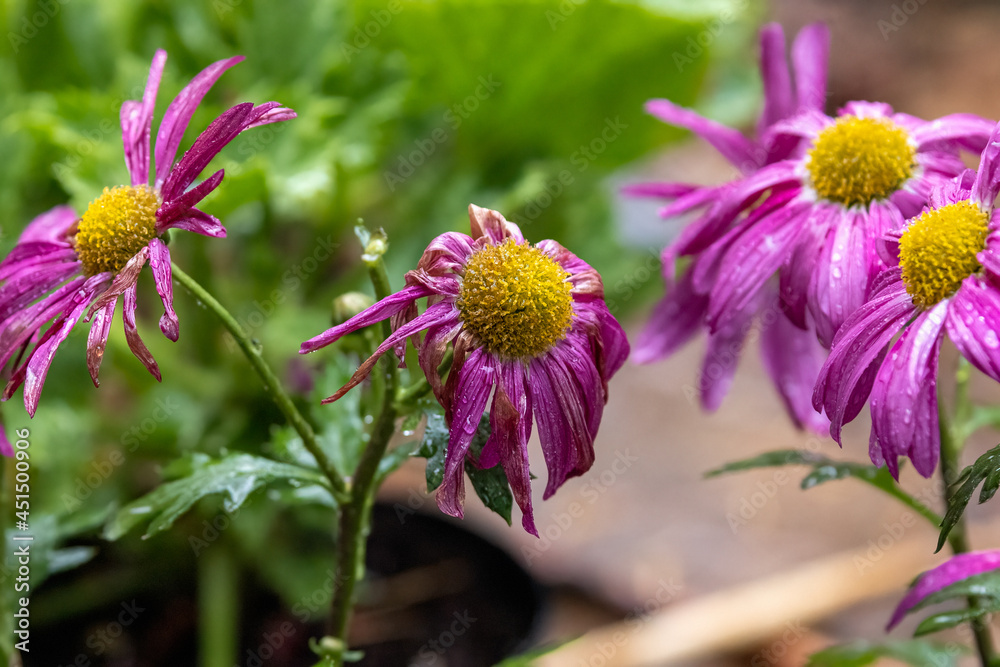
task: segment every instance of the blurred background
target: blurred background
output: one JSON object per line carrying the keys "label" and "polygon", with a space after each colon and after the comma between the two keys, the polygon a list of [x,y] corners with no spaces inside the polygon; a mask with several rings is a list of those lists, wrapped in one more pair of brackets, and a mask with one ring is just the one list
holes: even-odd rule
{"label": "blurred background", "polygon": [[[999,8],[992,2],[779,0],[363,0],[187,0],[129,3],[118,0],[0,0],[0,255],[5,255],[33,216],[67,201],[81,212],[104,188],[126,182],[118,115],[122,100],[139,99],[154,49],[170,53],[153,122],[191,77],[211,62],[241,53],[247,60],[225,74],[196,113],[182,149],[220,112],[236,102],[276,100],[298,111],[298,119],[241,134],[208,168],[225,168],[225,181],[201,207],[224,221],[225,241],[175,233],[170,248],[175,260],[229,307],[318,420],[351,419],[316,405],[349,369],[320,367],[332,358],[297,357],[298,344],[330,325],[332,299],[347,290],[369,291],[352,228],[359,218],[389,234],[387,262],[396,288],[432,237],[447,230],[467,231],[469,202],[500,210],[533,240],[555,238],[603,273],[609,306],[634,336],[662,291],[657,254],[681,224],[657,219],[657,204],[618,196],[622,184],[653,179],[720,182],[736,175],[708,146],[643,114],[645,100],[663,96],[737,128],[753,126],[760,102],[756,33],[764,21],[781,21],[789,39],[807,22],[827,21],[832,35],[828,112],[850,99],[880,100],[925,119],[959,111],[1000,118]],[[537,539],[509,526],[470,495],[465,522],[442,521],[424,483],[424,459],[410,460],[385,484],[368,555],[373,573],[351,633],[371,664],[481,665],[549,643],[581,637],[546,658],[546,664],[798,665],[817,647],[858,638],[876,640],[909,579],[934,561],[935,532],[868,487],[849,480],[800,491],[798,469],[770,470],[704,480],[706,470],[771,449],[803,447],[838,458],[865,462],[867,426],[861,419],[850,428],[846,448],[792,429],[750,345],[724,407],[711,417],[699,411],[693,391],[703,348],[699,341],[665,363],[625,367],[613,381],[593,470],[543,503],[536,481]],[[231,338],[182,288],[174,291],[182,335],[175,345],[159,335],[153,286],[147,272],[140,281],[140,330],[165,375],[159,385],[132,356],[116,323],[96,391],[85,367],[85,329],[77,327],[56,357],[36,417],[29,421],[17,396],[1,408],[8,429],[31,429],[34,645],[25,665],[308,665],[307,637],[320,634],[332,587],[331,510],[314,496],[286,488],[258,489],[236,513],[208,499],[164,533],[143,541],[138,530],[113,543],[101,539],[101,528],[114,511],[205,454],[282,452],[281,416],[267,400]],[[971,508],[974,545],[1000,547],[988,508]],[[210,659],[198,626],[230,633]],[[935,483],[904,476],[904,487],[933,501]],[[995,441],[981,433],[970,445],[969,461]],[[978,382],[980,398],[997,401],[997,387]],[[545,476],[536,442],[532,454],[536,475]]]}

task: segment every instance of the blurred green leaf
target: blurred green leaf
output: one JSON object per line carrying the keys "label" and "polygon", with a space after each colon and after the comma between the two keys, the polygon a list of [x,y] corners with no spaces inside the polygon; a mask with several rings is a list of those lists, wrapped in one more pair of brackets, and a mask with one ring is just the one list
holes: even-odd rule
{"label": "blurred green leaf", "polygon": [[953,644],[947,645],[935,644],[917,640],[898,642],[889,642],[882,644],[860,641],[825,649],[811,656],[806,667],[863,667],[874,663],[883,658],[891,658],[915,667],[956,667],[959,656],[968,651],[963,647]]}
{"label": "blurred green leaf", "polygon": [[116,540],[140,524],[150,522],[143,537],[147,538],[169,528],[175,520],[190,509],[194,503],[208,496],[222,494],[224,508],[228,513],[237,510],[252,492],[277,480],[293,484],[326,484],[325,478],[318,473],[295,465],[291,465],[247,454],[234,454],[220,460],[206,460],[202,457],[195,457],[171,470],[172,473],[187,472],[185,476],[163,484],[147,495],[123,507],[105,527],[104,533],[105,539]]}

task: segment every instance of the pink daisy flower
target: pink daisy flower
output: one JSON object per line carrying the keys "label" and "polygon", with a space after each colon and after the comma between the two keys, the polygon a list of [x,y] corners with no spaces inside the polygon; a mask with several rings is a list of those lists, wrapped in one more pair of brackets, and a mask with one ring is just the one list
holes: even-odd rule
{"label": "pink daisy flower", "polygon": [[[443,408],[450,431],[443,482],[437,493],[438,506],[451,516],[462,517],[465,492],[463,471],[470,444],[492,394],[490,413],[491,434],[476,464],[485,469],[501,463],[523,515],[522,526],[536,536],[532,510],[527,445],[534,419],[538,424],[540,439],[549,475],[543,498],[548,498],[568,479],[586,472],[594,464],[594,441],[607,397],[607,381],[622,365],[630,350],[623,331],[604,303],[602,277],[591,267],[553,240],[530,245],[517,227],[498,212],[470,205],[471,235],[448,232],[431,241],[415,270],[406,273],[406,286],[343,323],[303,343],[300,353],[315,351],[358,329],[392,317],[394,331],[343,387],[323,402],[335,401],[368,376],[378,359],[392,348],[400,355],[407,339],[424,333],[417,349],[419,364]],[[437,372],[450,343],[455,354],[447,379],[443,383]],[[426,297],[428,307],[418,316],[416,301]]]}
{"label": "pink daisy flower", "polygon": [[[761,72],[764,88],[764,106],[754,139],[661,99],[648,102],[647,111],[668,123],[689,129],[705,139],[746,176],[800,153],[801,140],[790,136],[766,145],[763,139],[776,123],[803,111],[822,112],[826,93],[826,76],[829,33],[821,23],[808,26],[799,33],[791,48],[794,79],[790,76],[783,30],[778,23],[763,27],[760,38]],[[729,198],[741,181],[706,187],[682,183],[650,183],[625,187],[626,194],[664,198],[674,201],[661,210],[661,217],[670,218],[699,209],[704,212],[683,230],[679,239],[663,251],[663,276],[669,288],[637,341],[632,359],[639,363],[649,363],[670,356],[708,324],[709,290],[694,285],[694,277],[702,272],[700,255],[737,222],[741,210],[731,205]],[[772,283],[719,327],[709,328],[707,349],[699,381],[701,406],[712,411],[720,405],[732,381],[742,347],[755,322],[760,329],[761,351],[766,368],[796,426],[825,431],[829,423],[813,409],[809,395],[827,351],[818,344],[814,331],[794,325],[779,307],[777,285]],[[675,258],[686,255],[694,258],[678,282],[674,284]],[[772,210],[764,207],[757,216]]]}
{"label": "pink daisy flower", "polygon": [[831,420],[831,434],[839,443],[842,425],[854,419],[869,399],[872,422],[869,454],[876,465],[886,464],[894,476],[898,476],[898,456],[909,457],[920,474],[929,478],[937,464],[940,448],[937,389],[938,356],[944,333],[973,366],[1000,383],[1000,222],[994,203],[1000,188],[1000,125],[996,126],[983,152],[978,172],[966,171],[958,178],[934,189],[927,210],[907,223],[906,228],[887,235],[880,252],[890,266],[877,277],[869,300],[850,316],[835,337],[830,355],[819,375],[813,398],[815,408],[824,410]]}
{"label": "pink daisy flower", "polygon": [[122,296],[124,328],[128,346],[158,381],[161,371],[138,335],[135,318],[137,277],[148,261],[165,311],[159,327],[167,338],[176,341],[180,330],[173,308],[170,253],[162,237],[171,229],[181,229],[212,237],[225,237],[226,231],[218,220],[194,207],[224,179],[222,169],[192,188],[195,179],[216,155],[243,130],[296,117],[294,112],[275,102],[237,104],[213,121],[178,162],[174,161],[183,135],[200,101],[220,76],[243,59],[241,55],[214,63],[198,74],[168,106],[158,131],[154,148],[155,171],[151,163],[150,143],[152,116],[167,53],[159,49],[154,56],[142,101],[126,101],[120,110],[125,160],[131,179],[130,185],[106,189],[81,216],[68,206],[59,206],[35,218],[22,233],[10,254],[0,264],[0,369],[14,359],[14,366],[3,394],[5,401],[24,383],[24,405],[33,417],[45,379],[56,350],[79,320],[90,322],[87,350],[88,365],[95,387],[116,305]]}

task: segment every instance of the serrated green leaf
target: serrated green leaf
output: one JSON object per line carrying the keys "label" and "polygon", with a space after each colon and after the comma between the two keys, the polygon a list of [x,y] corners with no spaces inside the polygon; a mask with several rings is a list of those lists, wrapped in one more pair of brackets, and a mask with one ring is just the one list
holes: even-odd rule
{"label": "serrated green leaf", "polygon": [[946,513],[941,524],[941,529],[937,546],[938,551],[944,546],[951,531],[960,520],[977,486],[982,483],[983,487],[980,493],[979,503],[984,503],[993,497],[1000,486],[1000,444],[982,455],[970,466],[964,469],[953,486],[957,487],[951,494]]}
{"label": "serrated green leaf", "polygon": [[862,667],[872,664],[882,658],[892,658],[914,667],[954,667],[957,663],[957,659],[965,650],[954,645],[947,646],[916,640],[899,642],[890,642],[883,644],[874,644],[864,641],[859,641],[822,650],[810,656],[807,667]]}
{"label": "serrated green leaf", "polygon": [[447,448],[449,437],[449,432],[443,412],[439,410],[432,410],[427,412],[427,417],[424,432],[417,455],[427,459],[426,470],[427,490],[429,494],[437,489],[443,481]]}
{"label": "serrated green leaf", "polygon": [[[427,459],[426,471],[427,489],[429,493],[437,489],[443,481],[449,435],[449,431],[440,408],[436,407],[427,410],[427,420],[422,441],[416,454]],[[468,459],[465,464],[465,470],[477,494],[484,505],[498,514],[510,525],[513,502],[513,498],[505,472],[500,464],[488,469],[478,468]],[[483,415],[476,433],[471,441],[469,450],[473,460],[478,459],[482,449],[489,438],[491,431],[488,415]]]}
{"label": "serrated green leaf", "polygon": [[165,483],[150,493],[122,508],[105,527],[104,535],[107,540],[117,540],[136,526],[150,521],[144,539],[171,527],[175,520],[188,511],[194,503],[208,496],[223,494],[224,507],[228,513],[237,510],[252,492],[274,481],[327,486],[326,479],[316,471],[248,454],[240,453],[193,468],[188,476]]}

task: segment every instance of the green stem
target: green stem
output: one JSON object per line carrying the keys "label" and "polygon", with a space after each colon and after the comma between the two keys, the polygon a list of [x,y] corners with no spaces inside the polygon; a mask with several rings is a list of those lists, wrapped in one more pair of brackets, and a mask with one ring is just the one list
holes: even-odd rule
{"label": "green stem", "polygon": [[[335,665],[343,665],[343,650],[347,649],[347,631],[353,607],[356,584],[363,575],[366,542],[370,527],[370,513],[375,491],[378,467],[394,434],[397,413],[395,401],[399,382],[397,366],[391,352],[380,363],[385,380],[381,409],[353,476],[350,501],[339,508],[340,514],[339,538],[337,548],[337,578],[335,584],[328,632],[340,650],[333,657]],[[367,261],[377,300],[390,295],[390,284],[380,254]],[[390,322],[384,321],[382,325],[383,336],[387,338],[392,334]]]}
{"label": "green stem", "polygon": [[184,286],[200,301],[217,316],[226,329],[232,334],[238,345],[263,383],[267,393],[302,439],[303,444],[316,460],[320,469],[330,481],[333,494],[338,503],[346,501],[348,497],[347,485],[340,473],[321,447],[311,426],[297,409],[276,375],[264,359],[260,345],[254,342],[232,315],[210,294],[198,283],[176,265],[171,263],[173,277]]}
{"label": "green stem", "polygon": [[239,624],[239,568],[224,544],[220,544],[215,548],[207,550],[200,558],[198,595],[200,659],[202,667],[230,667],[237,662]]}
{"label": "green stem", "polygon": [[891,488],[877,487],[898,500],[924,518],[936,528],[940,527],[944,518],[932,510],[915,498],[894,484]]}
{"label": "green stem", "polygon": [[[941,468],[944,503],[946,507],[951,506],[953,484],[960,471],[960,456],[965,442],[956,438],[943,407],[939,404],[939,425],[941,445]],[[983,667],[992,667],[995,653],[989,626],[980,618],[971,622],[978,654]],[[964,516],[959,518],[948,537],[949,545],[955,555],[971,551],[967,538]],[[964,385],[968,379],[959,372],[955,406],[956,414],[966,414],[963,402],[967,403],[967,391]],[[969,607],[974,609],[982,606],[979,597],[970,596],[968,600]]]}

